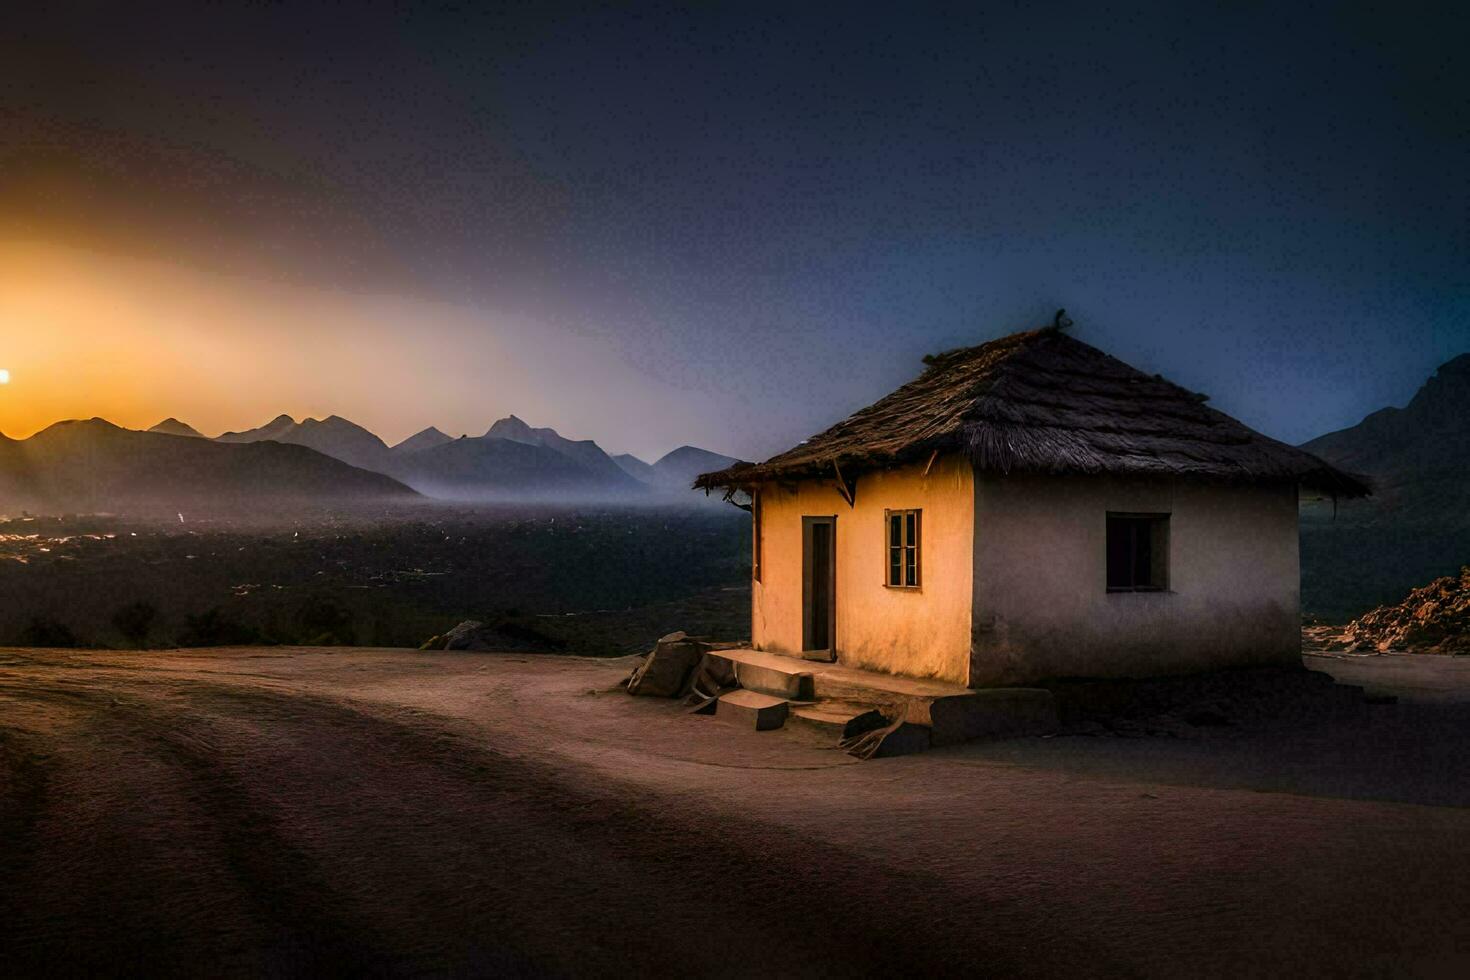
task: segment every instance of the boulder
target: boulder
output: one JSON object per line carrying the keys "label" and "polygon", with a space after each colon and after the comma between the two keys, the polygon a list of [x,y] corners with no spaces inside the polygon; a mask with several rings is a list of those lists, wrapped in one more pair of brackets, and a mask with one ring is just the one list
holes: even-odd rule
{"label": "boulder", "polygon": [[702,642],[690,638],[682,630],[661,638],[653,650],[633,672],[627,683],[628,694],[673,698],[686,694],[692,673],[699,664],[707,648]]}

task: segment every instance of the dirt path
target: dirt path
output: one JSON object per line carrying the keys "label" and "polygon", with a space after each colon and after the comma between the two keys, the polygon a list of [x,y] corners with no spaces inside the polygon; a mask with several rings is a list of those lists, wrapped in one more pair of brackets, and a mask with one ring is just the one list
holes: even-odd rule
{"label": "dirt path", "polygon": [[1446,780],[1470,786],[1465,718],[1457,718],[1461,744],[1429,756],[1433,780],[1327,789],[1308,780],[1254,788],[1249,762],[1290,748],[1277,737],[1165,746],[1109,740],[1024,740],[859,765],[802,733],[740,734],[615,690],[624,665],[593,660],[369,651],[230,650],[151,654],[0,651],[0,974],[103,972],[250,974],[845,974],[958,972],[1029,975],[1448,972],[1470,961],[1470,811],[1424,804],[1417,789]]}

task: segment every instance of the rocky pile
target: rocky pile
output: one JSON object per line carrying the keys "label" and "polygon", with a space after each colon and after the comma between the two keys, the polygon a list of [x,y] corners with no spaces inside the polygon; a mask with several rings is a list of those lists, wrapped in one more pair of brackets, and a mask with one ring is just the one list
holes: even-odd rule
{"label": "rocky pile", "polygon": [[1470,567],[1464,567],[1458,576],[1446,576],[1413,591],[1401,603],[1381,606],[1361,616],[1335,635],[1324,637],[1322,648],[1347,652],[1405,652],[1470,655]]}

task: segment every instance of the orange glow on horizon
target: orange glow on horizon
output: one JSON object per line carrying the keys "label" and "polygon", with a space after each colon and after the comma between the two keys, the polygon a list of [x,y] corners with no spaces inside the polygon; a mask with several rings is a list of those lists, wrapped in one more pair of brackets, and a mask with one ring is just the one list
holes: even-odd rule
{"label": "orange glow on horizon", "polygon": [[432,424],[451,434],[482,434],[495,419],[513,413],[579,438],[597,438],[608,451],[660,452],[691,439],[657,429],[671,403],[688,400],[684,393],[633,369],[597,337],[479,310],[395,295],[348,293],[198,271],[186,266],[36,242],[0,239],[0,358],[12,380],[0,390],[0,434],[23,439],[62,419],[101,417],[126,428],[144,429],[173,416],[207,435],[256,427],[283,413],[299,419],[337,414],[364,425],[391,444]]}

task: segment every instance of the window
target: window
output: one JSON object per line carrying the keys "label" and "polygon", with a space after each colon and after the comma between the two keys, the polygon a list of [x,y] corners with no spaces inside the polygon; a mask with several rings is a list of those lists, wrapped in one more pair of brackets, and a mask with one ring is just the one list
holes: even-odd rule
{"label": "window", "polygon": [[887,566],[885,582],[887,586],[897,588],[918,588],[920,584],[920,552],[921,510],[885,510],[885,519],[887,542]]}
{"label": "window", "polygon": [[1107,591],[1161,591],[1167,589],[1168,541],[1169,516],[1165,514],[1132,514],[1108,513],[1106,519]]}

